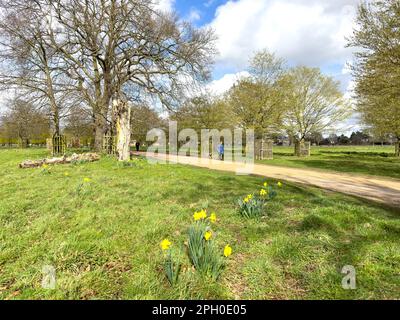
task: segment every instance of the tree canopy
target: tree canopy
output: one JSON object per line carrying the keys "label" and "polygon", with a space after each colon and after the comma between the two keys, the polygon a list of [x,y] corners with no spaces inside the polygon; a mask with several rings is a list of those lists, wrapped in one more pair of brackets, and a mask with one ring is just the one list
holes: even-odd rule
{"label": "tree canopy", "polygon": [[356,61],[353,67],[353,74],[356,81],[355,91],[358,109],[365,124],[372,127],[374,131],[383,134],[391,134],[400,139],[400,95],[399,91],[400,83],[400,2],[395,0],[379,1],[362,3],[359,8],[357,20],[357,26],[349,42],[349,46],[355,48]]}

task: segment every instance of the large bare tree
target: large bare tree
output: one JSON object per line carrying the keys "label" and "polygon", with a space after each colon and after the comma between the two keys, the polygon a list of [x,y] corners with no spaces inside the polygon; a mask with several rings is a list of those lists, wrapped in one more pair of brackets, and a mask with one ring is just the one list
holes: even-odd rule
{"label": "large bare tree", "polygon": [[[137,0],[33,0],[28,7],[24,0],[15,0],[12,13],[4,6],[4,11],[11,13],[3,18],[3,27],[9,34],[9,42],[19,41],[20,35],[12,32],[8,21],[13,18],[22,20],[20,33],[30,32],[27,21],[42,21],[33,30],[37,30],[35,36],[29,35],[29,46],[39,51],[42,46],[46,52],[46,60],[49,71],[39,78],[53,81],[47,81],[41,91],[50,97],[52,90],[61,90],[61,84],[54,78],[67,79],[69,92],[73,89],[92,111],[95,131],[95,146],[98,151],[102,148],[103,133],[117,122],[112,119],[113,115],[126,114],[117,109],[126,107],[126,100],[136,103],[154,99],[168,108],[172,109],[187,87],[209,78],[214,50],[214,33],[208,28],[197,29],[187,22],[180,20],[175,13],[165,13],[157,10],[157,1]],[[26,80],[38,79],[36,75],[29,74]],[[28,86],[36,89],[40,86],[32,82]],[[24,12],[32,12],[27,19]],[[12,82],[1,81],[7,86]],[[44,55],[35,52],[35,57]],[[10,51],[12,57],[17,56]]]}
{"label": "large bare tree", "polygon": [[1,35],[0,40],[0,57],[1,61],[0,82],[0,87],[7,90],[14,89],[17,95],[29,101],[39,108],[44,109],[48,112],[52,121],[53,133],[60,134],[60,126],[61,118],[66,115],[69,105],[76,102],[76,96],[71,95],[71,81],[65,74],[65,65],[55,49],[50,46],[48,31],[52,26],[49,14],[49,8],[44,7],[37,1],[25,1],[19,0],[11,1],[0,0],[0,7],[1,11],[0,26]]}
{"label": "large bare tree", "polygon": [[[95,145],[98,150],[101,146],[102,139],[110,115],[112,100],[122,100],[134,97],[137,101],[156,96],[166,107],[171,108],[190,80],[203,80],[207,79],[212,61],[214,35],[210,29],[196,29],[189,23],[180,21],[174,14],[157,11],[154,2],[142,0],[47,0],[53,9],[55,19],[60,27],[52,33],[53,45],[70,65],[69,72],[70,77],[77,80],[79,87],[93,110],[95,122]],[[126,105],[124,101],[113,103],[117,107]],[[118,110],[112,114],[119,114]]]}

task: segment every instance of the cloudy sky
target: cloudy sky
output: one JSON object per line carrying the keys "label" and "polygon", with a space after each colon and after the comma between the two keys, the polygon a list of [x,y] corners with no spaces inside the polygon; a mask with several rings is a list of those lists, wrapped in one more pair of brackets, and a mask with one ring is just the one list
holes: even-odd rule
{"label": "cloudy sky", "polygon": [[215,30],[218,37],[217,45],[219,53],[217,58],[212,81],[210,85],[215,93],[221,93],[227,90],[241,75],[245,75],[249,59],[257,50],[266,48],[287,60],[290,65],[304,65],[316,67],[320,67],[324,73],[331,76],[340,81],[343,92],[350,96],[350,90],[352,86],[351,77],[346,66],[352,59],[352,49],[345,49],[346,37],[352,34],[357,7],[361,0],[212,0],[160,0],[159,6],[164,10],[176,10],[180,17],[192,21],[197,27],[210,26]]}
{"label": "cloudy sky", "polygon": [[218,93],[228,89],[240,75],[246,74],[249,59],[253,53],[260,49],[267,48],[288,61],[289,65],[303,65],[321,68],[324,73],[331,76],[340,81],[343,92],[349,95],[352,84],[351,77],[346,66],[351,62],[353,55],[351,49],[345,48],[346,38],[351,35],[358,6],[361,0],[212,0],[161,0],[160,6],[167,11],[173,9],[178,12],[180,17],[190,20],[199,27],[204,26],[209,26],[213,27],[218,37],[218,55],[213,76],[212,88]]}

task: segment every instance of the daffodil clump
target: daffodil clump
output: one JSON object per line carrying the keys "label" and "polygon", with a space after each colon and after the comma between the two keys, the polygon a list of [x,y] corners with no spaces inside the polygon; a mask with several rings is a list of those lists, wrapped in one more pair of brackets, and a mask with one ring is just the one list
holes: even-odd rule
{"label": "daffodil clump", "polygon": [[[264,212],[265,207],[268,202],[273,200],[277,195],[277,193],[272,186],[265,182],[262,187],[257,193],[248,195],[244,198],[238,201],[239,208],[239,212],[243,217],[248,218],[258,218],[262,216]],[[277,187],[281,189],[284,185],[280,182],[278,182]]]}
{"label": "daffodil clump", "polygon": [[[201,210],[193,215],[195,223],[189,228],[189,232],[188,251],[190,260],[196,270],[202,274],[210,277],[217,281],[225,267],[225,262],[215,242],[216,234],[211,227],[218,221],[217,215],[213,212],[209,217],[206,210]],[[224,254],[225,257],[229,257],[232,253],[232,251],[228,252],[225,249]]]}
{"label": "daffodil clump", "polygon": [[41,172],[42,174],[47,175],[51,174],[51,169],[49,165],[45,164],[43,164],[41,168]]}
{"label": "daffodil clump", "polygon": [[172,245],[173,247],[172,241],[171,243],[168,239],[165,239],[161,242],[160,246],[162,251],[164,255],[164,269],[167,279],[171,286],[173,286],[178,283],[180,273],[182,265],[179,259],[174,255]]}
{"label": "daffodil clump", "polygon": [[91,187],[92,179],[87,177],[86,177],[82,179],[82,180],[78,185],[76,189],[76,193],[78,196],[82,196],[90,194],[92,189]]}
{"label": "daffodil clump", "polygon": [[[218,219],[217,215],[214,213],[208,214],[206,210],[202,210],[193,214],[194,222],[188,230],[189,239],[187,245],[189,250],[187,250],[189,259],[195,270],[203,275],[207,276],[216,281],[221,276],[226,264],[224,260],[232,255],[233,250],[230,245],[226,245],[223,250],[219,249],[215,242],[216,234],[213,229],[213,225],[217,223]],[[182,265],[172,252],[172,244],[168,239],[164,239],[160,245],[165,257],[164,268],[167,278],[171,285],[175,285],[178,281]]]}

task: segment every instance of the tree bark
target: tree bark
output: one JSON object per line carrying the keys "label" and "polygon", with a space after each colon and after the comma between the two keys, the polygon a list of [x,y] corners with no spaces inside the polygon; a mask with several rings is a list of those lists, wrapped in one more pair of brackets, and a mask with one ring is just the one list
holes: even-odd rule
{"label": "tree bark", "polygon": [[395,157],[400,157],[400,140],[398,140],[395,144]]}
{"label": "tree bark", "polygon": [[99,153],[103,152],[103,145],[104,135],[106,131],[106,121],[105,117],[101,114],[99,113],[95,113],[94,118],[94,134],[95,138],[94,145],[94,150]]}
{"label": "tree bark", "polygon": [[120,99],[116,99],[113,103],[113,106],[116,124],[117,145],[116,147],[119,161],[126,161],[130,160],[130,153],[131,131],[131,124],[130,126],[131,118],[131,109],[128,103]]}
{"label": "tree bark", "polygon": [[54,90],[54,86],[50,71],[47,65],[47,59],[46,62],[46,80],[48,89],[47,92],[50,104],[50,108],[52,112],[53,128],[54,132],[52,133],[55,135],[59,135],[61,134],[60,127],[60,113],[55,96]]}

